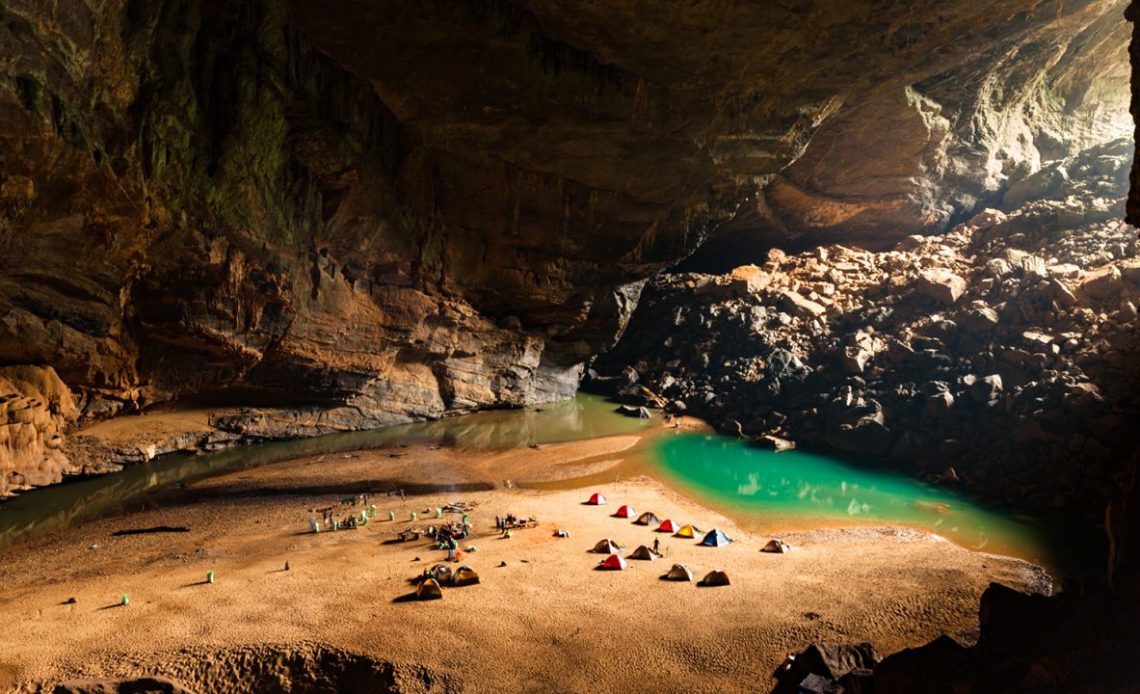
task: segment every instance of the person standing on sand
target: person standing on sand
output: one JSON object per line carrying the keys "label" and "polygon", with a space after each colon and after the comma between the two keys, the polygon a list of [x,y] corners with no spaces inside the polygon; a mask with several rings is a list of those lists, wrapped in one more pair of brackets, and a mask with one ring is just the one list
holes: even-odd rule
{"label": "person standing on sand", "polygon": [[655,538],[653,544],[653,552],[659,556],[661,555],[659,549],[660,543],[658,538]]}

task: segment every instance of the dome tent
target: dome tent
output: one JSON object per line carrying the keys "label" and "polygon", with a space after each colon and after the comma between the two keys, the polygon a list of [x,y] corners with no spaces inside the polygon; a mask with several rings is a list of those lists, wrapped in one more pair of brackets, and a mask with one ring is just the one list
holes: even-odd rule
{"label": "dome tent", "polygon": [[617,554],[612,554],[599,564],[599,568],[605,570],[622,570],[626,569],[627,565],[626,561]]}
{"label": "dome tent", "polygon": [[721,530],[713,529],[706,534],[699,544],[703,546],[718,547],[724,546],[732,542]]}

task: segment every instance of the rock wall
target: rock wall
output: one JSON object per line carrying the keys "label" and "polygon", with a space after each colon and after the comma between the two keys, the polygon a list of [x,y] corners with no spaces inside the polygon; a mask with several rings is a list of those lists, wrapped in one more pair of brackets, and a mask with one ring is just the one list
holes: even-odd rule
{"label": "rock wall", "polygon": [[[1128,21],[1132,23],[1131,38],[1129,45],[1129,60],[1131,68],[1131,91],[1130,110],[1134,123],[1134,142],[1140,143],[1140,70],[1140,34],[1140,4],[1134,1],[1129,4],[1125,14]],[[1138,155],[1134,159],[1130,180],[1131,184],[1127,205],[1127,221],[1131,224],[1140,226],[1140,145],[1138,143]]]}
{"label": "rock wall", "polygon": [[[363,427],[489,406],[518,405],[568,397],[575,391],[582,360],[610,343],[633,305],[639,278],[686,251],[686,243],[612,211],[622,196],[583,190],[572,181],[527,171],[475,154],[455,153],[428,146],[399,122],[370,86],[312,48],[281,3],[64,3],[50,12],[39,3],[9,3],[3,8],[4,80],[1,88],[5,265],[1,276],[0,360],[51,364],[76,392],[87,414],[106,415],[164,401],[201,397],[345,406],[344,417]],[[551,241],[545,225],[556,218],[563,229],[590,228],[590,234]]]}

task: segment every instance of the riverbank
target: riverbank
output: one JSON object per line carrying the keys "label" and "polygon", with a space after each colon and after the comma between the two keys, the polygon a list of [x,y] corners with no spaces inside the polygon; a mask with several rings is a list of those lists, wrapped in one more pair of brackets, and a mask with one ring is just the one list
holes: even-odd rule
{"label": "riverbank", "polygon": [[[581,504],[590,489],[529,489],[527,481],[559,479],[624,459],[638,436],[617,436],[497,453],[415,444],[364,452],[309,457],[203,480],[163,506],[89,523],[0,551],[0,580],[8,587],[0,604],[0,621],[9,626],[0,640],[0,688],[30,691],[56,681],[165,675],[196,691],[253,691],[270,682],[316,677],[343,684],[349,675],[396,683],[403,691],[559,690],[751,691],[768,687],[770,673],[786,654],[816,640],[870,640],[883,654],[923,643],[945,632],[967,640],[976,632],[978,596],[992,580],[1023,589],[1043,589],[1044,575],[1025,562],[966,551],[930,534],[900,529],[845,528],[792,532],[750,532],[645,476],[599,486],[611,503],[600,508]],[[335,503],[346,494],[370,491],[383,520],[390,509],[399,518],[459,499],[474,504],[474,536],[460,545],[478,547],[463,558],[483,576],[480,585],[446,589],[442,602],[405,601],[414,578],[444,556],[424,542],[392,543],[407,522],[374,522],[356,531],[310,534],[307,509]],[[706,548],[610,516],[621,503],[705,528],[718,527],[737,540],[726,548]],[[594,571],[600,556],[587,551],[604,536],[632,548],[660,538],[668,558],[659,562],[632,561],[625,572]],[[714,568],[727,570],[734,584],[714,589],[658,580],[674,561],[688,563],[699,576]],[[494,532],[494,515],[509,512],[539,518],[539,526],[500,540]],[[777,533],[796,548],[784,556],[758,552]],[[113,535],[114,531],[183,526],[188,532]],[[555,527],[570,531],[569,539],[553,537]],[[403,488],[407,497],[383,495]],[[131,605],[116,608],[125,593]],[[217,583],[203,583],[211,569]]]}

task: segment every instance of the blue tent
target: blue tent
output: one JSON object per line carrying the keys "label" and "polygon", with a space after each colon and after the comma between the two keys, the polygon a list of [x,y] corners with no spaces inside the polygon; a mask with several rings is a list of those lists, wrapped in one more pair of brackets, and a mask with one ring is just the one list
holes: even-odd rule
{"label": "blue tent", "polygon": [[713,529],[704,536],[699,545],[717,547],[723,546],[728,544],[733,541],[725,535],[721,530]]}

